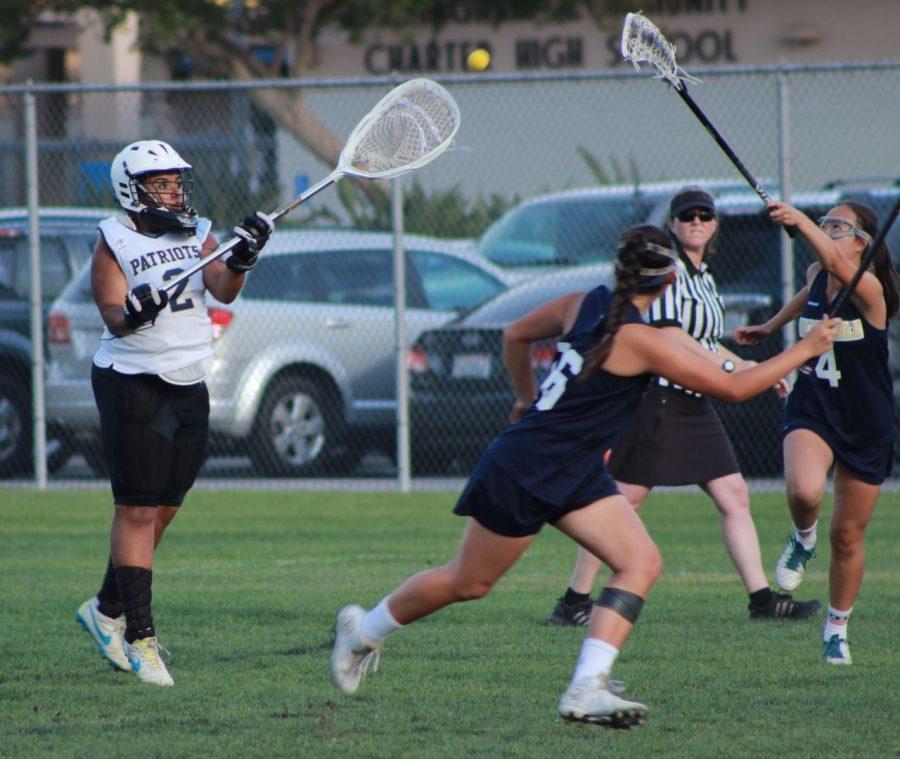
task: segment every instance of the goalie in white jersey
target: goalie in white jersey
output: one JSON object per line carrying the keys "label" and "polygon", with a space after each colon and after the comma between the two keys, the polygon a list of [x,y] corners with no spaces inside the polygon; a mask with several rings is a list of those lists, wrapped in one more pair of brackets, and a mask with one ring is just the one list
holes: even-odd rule
{"label": "goalie in white jersey", "polygon": [[153,552],[195,479],[205,455],[208,435],[209,399],[205,383],[205,362],[212,354],[212,331],[205,304],[206,291],[225,304],[235,300],[273,229],[272,220],[264,213],[251,214],[233,231],[242,239],[225,260],[215,260],[167,293],[164,284],[213,251],[217,242],[210,234],[211,221],[198,215],[191,204],[193,184],[190,165],[166,142],[145,139],[126,146],[113,160],[110,177],[121,212],[99,223],[100,236],[92,260],[92,292],[106,327],[93,363],[92,380],[115,507],[111,531],[111,555],[100,591],[80,607],[76,617],[98,646],[101,654],[114,668],[135,672],[141,681],[170,686],[174,683],[159,654],[150,605]]}

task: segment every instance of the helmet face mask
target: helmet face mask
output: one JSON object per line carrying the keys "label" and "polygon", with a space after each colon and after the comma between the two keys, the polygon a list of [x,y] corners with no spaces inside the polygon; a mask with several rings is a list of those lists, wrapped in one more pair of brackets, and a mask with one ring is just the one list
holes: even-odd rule
{"label": "helmet face mask", "polygon": [[[190,165],[168,144],[157,140],[143,140],[128,145],[113,159],[110,176],[116,200],[123,209],[138,216],[152,231],[161,233],[170,232],[191,233],[197,228],[198,215],[191,205],[193,184]],[[167,204],[163,198],[170,197],[174,191],[165,184],[172,178],[159,182],[153,182],[154,175],[178,173],[180,185],[173,190],[181,194],[181,201],[179,210],[171,210],[171,201]]]}

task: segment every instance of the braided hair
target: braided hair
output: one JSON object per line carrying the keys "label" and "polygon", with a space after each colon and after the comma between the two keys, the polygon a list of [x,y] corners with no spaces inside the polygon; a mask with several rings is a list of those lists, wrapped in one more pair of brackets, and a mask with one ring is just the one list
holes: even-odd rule
{"label": "braided hair", "polygon": [[626,322],[632,307],[632,299],[637,293],[658,290],[666,284],[674,263],[675,253],[669,249],[670,241],[665,231],[653,225],[638,225],[627,230],[620,236],[616,266],[616,286],[609,309],[602,323],[595,329],[603,335],[596,345],[587,352],[580,378],[585,379],[596,373],[609,356],[617,331]]}

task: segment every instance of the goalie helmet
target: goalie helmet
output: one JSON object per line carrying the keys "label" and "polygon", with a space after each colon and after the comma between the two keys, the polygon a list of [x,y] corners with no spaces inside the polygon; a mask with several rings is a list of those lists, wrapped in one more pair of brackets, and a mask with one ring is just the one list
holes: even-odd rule
{"label": "goalie helmet", "polygon": [[[193,185],[191,166],[167,143],[157,140],[141,140],[128,145],[115,156],[111,166],[110,177],[116,200],[121,207],[139,217],[153,230],[159,232],[192,232],[197,228],[198,216],[191,204]],[[158,194],[144,185],[144,180],[159,172],[178,172],[181,177],[183,198],[181,210],[171,210],[165,206]]]}

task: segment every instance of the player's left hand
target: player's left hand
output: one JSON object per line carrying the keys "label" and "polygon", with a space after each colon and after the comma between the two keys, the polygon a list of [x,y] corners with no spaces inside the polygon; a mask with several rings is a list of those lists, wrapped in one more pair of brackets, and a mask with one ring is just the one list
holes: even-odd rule
{"label": "player's left hand", "polygon": [[779,399],[785,399],[789,395],[790,391],[790,386],[786,378],[781,378],[773,387],[776,394]]}
{"label": "player's left hand", "polygon": [[258,211],[253,214],[247,216],[242,224],[234,227],[234,233],[240,238],[240,242],[233,249],[225,264],[236,273],[244,273],[255,267],[260,252],[265,245],[274,230],[274,223],[271,217],[267,214]]}

